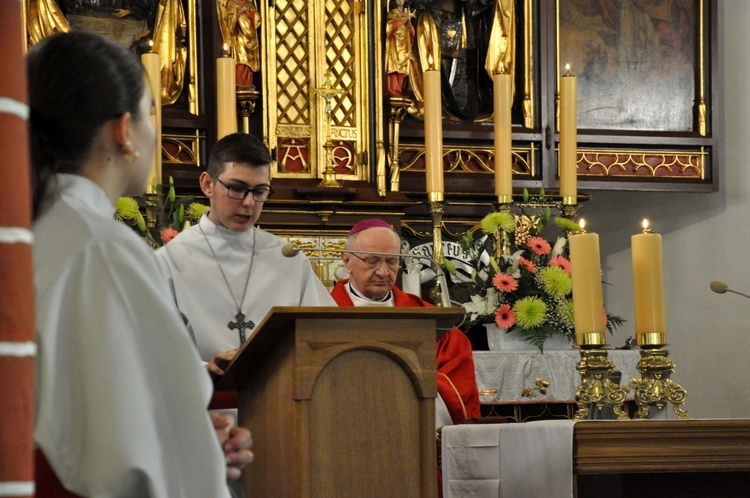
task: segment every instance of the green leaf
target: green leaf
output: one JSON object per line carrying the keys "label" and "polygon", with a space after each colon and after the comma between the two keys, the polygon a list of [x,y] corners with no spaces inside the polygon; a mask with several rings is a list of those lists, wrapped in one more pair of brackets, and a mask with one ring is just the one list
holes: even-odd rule
{"label": "green leaf", "polygon": [[528,202],[529,200],[529,194],[528,189],[524,187],[522,197],[524,202]]}

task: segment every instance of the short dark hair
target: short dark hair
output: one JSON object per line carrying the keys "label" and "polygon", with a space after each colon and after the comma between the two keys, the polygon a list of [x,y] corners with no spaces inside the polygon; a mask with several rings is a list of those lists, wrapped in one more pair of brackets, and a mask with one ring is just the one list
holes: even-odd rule
{"label": "short dark hair", "polygon": [[210,155],[207,170],[214,178],[221,174],[225,169],[227,163],[235,162],[248,164],[254,167],[259,167],[268,166],[272,161],[269,151],[265,144],[255,136],[245,133],[234,133],[224,137],[217,142],[212,149]]}
{"label": "short dark hair", "polygon": [[42,197],[55,173],[75,173],[80,169],[90,153],[94,139],[105,123],[129,111],[135,120],[140,119],[139,104],[146,90],[143,67],[136,55],[109,38],[82,30],[75,30],[69,33],[60,33],[47,37],[29,51],[27,61],[30,119],[30,142],[32,169],[34,217],[38,216]]}

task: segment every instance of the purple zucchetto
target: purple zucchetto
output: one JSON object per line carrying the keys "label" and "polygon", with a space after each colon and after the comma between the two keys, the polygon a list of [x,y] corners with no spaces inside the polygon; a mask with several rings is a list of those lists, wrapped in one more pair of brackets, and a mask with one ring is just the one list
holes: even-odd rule
{"label": "purple zucchetto", "polygon": [[354,234],[370,228],[379,227],[389,228],[393,230],[393,226],[385,221],[377,218],[371,218],[369,219],[361,220],[352,227],[347,236],[350,236]]}

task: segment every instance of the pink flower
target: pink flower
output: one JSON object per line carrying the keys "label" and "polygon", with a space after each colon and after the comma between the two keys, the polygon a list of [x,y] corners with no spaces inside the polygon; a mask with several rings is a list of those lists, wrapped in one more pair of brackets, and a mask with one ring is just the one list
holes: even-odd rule
{"label": "pink flower", "polygon": [[165,228],[160,232],[160,236],[162,240],[165,244],[169,242],[180,233],[176,230],[172,228]]}
{"label": "pink flower", "polygon": [[495,287],[502,292],[512,292],[518,288],[518,283],[516,279],[512,276],[508,274],[502,273],[498,273],[493,277],[492,282]]}
{"label": "pink flower", "polygon": [[552,258],[549,263],[551,266],[554,265],[559,266],[569,275],[571,275],[571,268],[570,261],[564,257],[559,255]]}
{"label": "pink flower", "polygon": [[539,255],[545,255],[551,253],[551,247],[549,243],[542,237],[535,236],[529,238],[527,242],[527,246],[531,249],[531,251]]}
{"label": "pink flower", "polygon": [[522,256],[519,256],[518,261],[518,265],[533,274],[537,272],[537,268],[536,264],[531,261],[532,260],[527,259]]}
{"label": "pink flower", "polygon": [[495,315],[495,322],[498,327],[508,330],[515,324],[515,313],[512,307],[508,304],[502,304],[498,309]]}

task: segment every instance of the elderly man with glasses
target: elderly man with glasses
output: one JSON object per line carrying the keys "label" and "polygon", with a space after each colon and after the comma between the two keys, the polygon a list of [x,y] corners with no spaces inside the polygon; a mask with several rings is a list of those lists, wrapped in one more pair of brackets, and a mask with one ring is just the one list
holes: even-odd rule
{"label": "elderly man with glasses", "polygon": [[[349,275],[349,279],[338,281],[331,293],[339,306],[412,307],[426,307],[433,306],[417,296],[403,292],[395,285],[402,259],[399,255],[401,250],[401,239],[389,223],[379,219],[366,219],[356,224],[350,231],[346,240],[346,251],[342,255],[343,264]],[[479,399],[470,340],[459,330],[453,327],[436,343],[439,398],[436,402],[438,425],[457,424],[466,419],[479,417]]]}
{"label": "elderly man with glasses", "polygon": [[192,328],[200,355],[213,375],[221,375],[229,361],[273,306],[336,306],[325,287],[314,273],[308,259],[304,256],[290,259],[282,255],[281,249],[285,241],[255,226],[265,203],[274,193],[270,185],[270,155],[265,145],[256,137],[243,133],[234,133],[219,140],[211,150],[207,170],[200,175],[200,188],[210,201],[210,208],[198,223],[185,230],[157,252],[170,281],[176,303]]}

